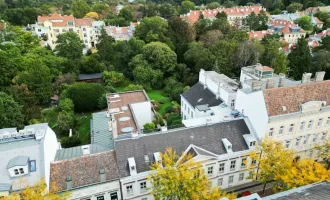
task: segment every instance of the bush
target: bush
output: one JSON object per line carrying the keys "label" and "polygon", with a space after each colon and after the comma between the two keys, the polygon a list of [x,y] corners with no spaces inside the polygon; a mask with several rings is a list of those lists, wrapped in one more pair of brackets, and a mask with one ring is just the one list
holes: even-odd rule
{"label": "bush", "polygon": [[174,112],[174,110],[172,106],[170,104],[169,106],[165,108],[165,113],[170,113]]}
{"label": "bush", "polygon": [[63,137],[61,140],[61,144],[62,148],[68,148],[78,146],[80,146],[82,143],[80,139],[81,138],[76,137],[72,136],[74,137]]}
{"label": "bush", "polygon": [[101,109],[107,108],[107,94],[105,94],[99,97],[98,105],[98,108]]}
{"label": "bush", "polygon": [[159,113],[156,114],[157,120],[157,124],[162,125],[160,126],[164,126],[165,125],[162,115]]}
{"label": "bush", "polygon": [[159,102],[155,100],[151,100],[151,102],[154,110],[155,109],[157,111],[158,111],[160,107],[160,103]]}
{"label": "bush", "polygon": [[148,123],[144,124],[144,132],[147,133],[153,132],[156,128],[155,124],[152,122],[150,123]]}
{"label": "bush", "polygon": [[169,115],[168,113],[167,120],[167,125],[170,126],[177,125],[181,125],[182,123],[181,119],[181,115],[178,113],[170,113]]}
{"label": "bush", "polygon": [[174,100],[179,100],[180,98],[180,94],[184,93],[183,92],[184,85],[183,84],[183,83],[177,81],[173,78],[169,78],[165,87],[164,90],[165,95],[169,97]]}
{"label": "bush", "polygon": [[124,91],[128,91],[143,90],[144,89],[142,85],[138,85],[137,83],[137,85],[133,84],[130,84],[126,87],[125,87]]}
{"label": "bush", "polygon": [[157,101],[161,104],[164,104],[166,100],[166,98],[162,97],[162,98]]}

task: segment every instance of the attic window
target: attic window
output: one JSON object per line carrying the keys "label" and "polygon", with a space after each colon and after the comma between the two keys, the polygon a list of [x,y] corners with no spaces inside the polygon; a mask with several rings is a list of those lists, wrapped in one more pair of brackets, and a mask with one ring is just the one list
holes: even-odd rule
{"label": "attic window", "polygon": [[105,172],[105,170],[104,169],[100,169],[100,174],[104,174]]}
{"label": "attic window", "polygon": [[283,112],[286,111],[286,106],[282,106],[282,110]]}
{"label": "attic window", "polygon": [[228,149],[231,149],[231,147],[232,146],[228,145]]}
{"label": "attic window", "polygon": [[201,98],[197,101],[200,102],[204,99],[202,98]]}
{"label": "attic window", "polygon": [[135,170],[135,166],[131,166],[131,170]]}
{"label": "attic window", "polygon": [[257,141],[252,141],[254,142],[250,142],[250,146],[255,146],[256,142]]}
{"label": "attic window", "polygon": [[71,176],[67,176],[66,181],[68,182],[72,181],[72,177]]}
{"label": "attic window", "polygon": [[148,155],[144,155],[144,159],[146,164],[148,164],[150,162],[149,157]]}
{"label": "attic window", "polygon": [[24,169],[22,168],[19,169],[20,173],[20,174],[24,174]]}
{"label": "attic window", "polygon": [[14,171],[15,175],[19,175],[19,173],[18,169],[15,169]]}

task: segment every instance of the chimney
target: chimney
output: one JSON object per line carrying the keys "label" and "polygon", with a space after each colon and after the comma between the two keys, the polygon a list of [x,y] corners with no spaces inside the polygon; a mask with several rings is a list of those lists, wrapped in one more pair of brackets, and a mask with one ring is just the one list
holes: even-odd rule
{"label": "chimney", "polygon": [[227,153],[231,153],[232,151],[232,145],[228,139],[227,138],[223,138],[225,139],[222,139],[223,144],[227,152]]}
{"label": "chimney", "polygon": [[303,85],[304,84],[309,83],[311,80],[312,73],[304,73],[301,81]]}
{"label": "chimney", "polygon": [[326,71],[319,71],[321,72],[316,72],[315,79],[316,82],[319,82],[324,80],[325,72]]}
{"label": "chimney", "polygon": [[275,86],[275,79],[271,78],[269,79],[267,79],[266,89],[267,88],[274,88]]}
{"label": "chimney", "polygon": [[252,83],[252,91],[257,91],[261,90],[262,84],[262,82],[257,80],[253,80]]}

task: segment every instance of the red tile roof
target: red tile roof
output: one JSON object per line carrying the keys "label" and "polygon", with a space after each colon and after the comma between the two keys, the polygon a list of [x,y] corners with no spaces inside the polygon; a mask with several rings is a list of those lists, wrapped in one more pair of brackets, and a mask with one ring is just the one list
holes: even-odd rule
{"label": "red tile roof", "polygon": [[248,32],[249,38],[249,40],[255,39],[260,40],[262,40],[263,37],[269,34],[272,34],[273,33],[272,30],[265,30],[263,31],[252,31]]}
{"label": "red tile roof", "polygon": [[[206,9],[208,10],[195,10],[191,11],[188,13],[183,15],[182,18],[186,20],[188,22],[192,24],[196,22],[199,18],[201,12],[203,14],[204,18],[210,19],[215,18],[215,17],[218,13],[223,11],[224,12],[228,15],[226,16],[246,16],[252,13],[253,12],[255,12],[255,14],[259,14],[262,9],[263,11],[263,7],[258,5],[255,5],[251,6],[238,7],[230,8],[217,8],[212,10]],[[269,15],[268,13],[265,14]]]}
{"label": "red tile roof", "polygon": [[279,19],[275,19],[271,21],[267,24],[277,26],[281,26],[285,27],[279,32],[286,33],[292,33],[291,28],[294,27],[299,27],[300,29],[300,33],[304,33],[306,31],[291,21]]}
{"label": "red tile roof", "polygon": [[92,24],[94,20],[91,18],[82,18],[80,19],[75,19],[75,26],[92,26]]}
{"label": "red tile roof", "polygon": [[58,20],[62,20],[59,22],[52,22],[55,23],[61,23],[63,22],[64,24],[55,24],[55,26],[63,26],[65,24],[70,21],[74,21],[74,17],[72,15],[68,16],[66,15],[62,16],[56,12],[48,16],[38,16],[38,23],[43,22],[47,20],[51,21],[56,20],[56,21]]}
{"label": "red tile roof", "polygon": [[[325,101],[330,104],[330,80],[327,81],[314,82],[291,87],[282,87],[278,88],[266,89],[263,92],[265,102],[267,110],[269,116],[274,116],[298,112],[300,111],[300,105],[310,101]],[[284,112],[282,106],[286,106],[286,110]]]}

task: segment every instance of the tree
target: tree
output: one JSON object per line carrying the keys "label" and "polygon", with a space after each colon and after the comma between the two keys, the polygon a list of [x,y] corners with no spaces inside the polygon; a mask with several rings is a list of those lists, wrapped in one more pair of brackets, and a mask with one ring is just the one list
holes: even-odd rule
{"label": "tree", "polygon": [[277,54],[275,58],[273,60],[271,64],[271,67],[275,70],[273,71],[277,74],[281,73],[286,75],[288,62],[286,54],[282,51],[281,52]]}
{"label": "tree", "polygon": [[220,5],[218,2],[212,1],[214,2],[209,3],[207,6],[208,9],[215,9],[221,6]]}
{"label": "tree", "polygon": [[78,35],[74,32],[67,32],[57,36],[55,51],[58,56],[64,57],[71,60],[77,59],[81,58],[84,45],[82,41],[80,39]]}
{"label": "tree", "polygon": [[163,79],[163,73],[158,69],[153,69],[148,65],[138,64],[133,71],[134,79],[136,83],[142,85],[145,89],[149,90],[154,88],[155,89],[159,89],[162,87],[163,83],[161,80]]}
{"label": "tree", "polygon": [[101,84],[95,83],[89,83],[79,82],[71,85],[65,90],[62,93],[62,98],[69,98],[73,101],[74,105],[76,111],[91,111],[97,108],[98,106],[98,98],[104,94],[104,89]]}
{"label": "tree", "polygon": [[234,1],[226,0],[225,0],[223,4],[224,7],[229,8],[235,7],[236,5]]}
{"label": "tree", "polygon": [[322,50],[330,51],[330,36],[326,36],[325,38],[324,36],[320,42],[320,45],[314,48],[313,51],[314,52],[316,52]]}
{"label": "tree", "polygon": [[118,14],[118,17],[120,17],[124,19],[125,19],[125,21],[131,22],[136,20],[132,13],[129,9],[125,8],[123,8],[123,10],[122,8]]}
{"label": "tree", "polygon": [[106,4],[102,3],[94,3],[91,9],[94,13],[95,12],[99,14],[100,17],[100,15],[105,16],[110,11],[110,7]]}
{"label": "tree", "polygon": [[251,152],[250,156],[253,162],[251,163],[257,162],[257,167],[255,164],[251,164],[248,168],[252,177],[256,177],[255,181],[256,180],[263,184],[263,193],[264,193],[268,181],[277,180],[277,177],[281,176],[285,174],[287,169],[291,167],[293,159],[293,152],[289,150],[284,148],[283,145],[277,143],[273,141],[266,137],[261,143],[257,145],[255,151]]}
{"label": "tree", "polygon": [[268,29],[267,22],[268,22],[268,18],[264,11],[262,11],[257,15],[253,12],[247,16],[247,18],[243,20],[243,24],[249,27],[251,31],[252,30],[257,31],[266,30]]}
{"label": "tree", "polygon": [[76,1],[72,3],[72,7],[71,9],[73,13],[74,17],[79,18],[83,18],[89,11],[90,13],[91,8],[89,6],[86,2],[87,1],[81,0],[77,1]]}
{"label": "tree", "polygon": [[255,64],[259,61],[260,51],[261,51],[259,47],[259,42],[255,41],[247,41],[240,43],[240,44],[236,50],[235,54],[233,55],[235,58],[234,62],[235,64],[235,71],[238,76],[241,71],[241,68],[247,66],[249,66]]}
{"label": "tree", "polygon": [[74,119],[74,117],[73,112],[72,112],[63,111],[58,114],[57,125],[57,127],[63,132],[67,131],[71,128],[73,127]]}
{"label": "tree", "polygon": [[327,168],[329,171],[330,167],[330,140],[326,140],[322,145],[317,145],[315,149],[319,151],[320,153],[319,152],[319,157],[322,158],[327,165]]}
{"label": "tree", "polygon": [[309,159],[305,159],[303,160],[299,160],[294,162],[293,166],[290,168],[286,169],[286,173],[282,174],[279,178],[279,184],[277,184],[276,189],[277,190],[286,190],[291,189],[310,184],[321,181],[329,181],[330,179],[330,170],[327,170],[322,164]]}
{"label": "tree", "polygon": [[[31,199],[38,199],[57,200],[66,200],[70,198],[71,194],[70,192],[66,192],[59,194],[52,193],[47,191],[47,185],[43,179],[36,183],[32,186],[30,186],[28,180],[24,179],[18,181],[18,183],[13,183],[22,185],[21,188],[25,188],[16,193],[16,192],[11,193],[9,196],[2,197],[6,200]],[[56,183],[51,183],[51,186],[52,190],[56,189]]]}
{"label": "tree", "polygon": [[191,10],[195,10],[196,5],[194,4],[196,3],[189,1],[191,0],[184,0],[183,2],[182,0],[180,11],[181,14],[186,14],[190,12]]}
{"label": "tree", "polygon": [[99,62],[99,60],[100,56],[97,54],[93,54],[89,56],[84,56],[79,60],[80,70],[81,73],[88,73],[86,74],[95,73],[99,73],[105,70],[106,68],[104,63]]}
{"label": "tree", "polygon": [[125,77],[123,74],[124,73],[121,73],[113,71],[104,71],[102,74],[102,78],[103,80],[108,86],[113,85],[117,87],[119,85],[124,81]]}
{"label": "tree", "polygon": [[128,86],[124,88],[124,91],[128,91],[143,90],[144,89],[142,85],[138,85],[130,84]]}
{"label": "tree", "polygon": [[171,47],[173,47],[173,45],[168,36],[168,22],[159,17],[145,17],[136,28],[135,33],[134,31],[134,36],[148,43],[152,42],[156,42],[156,41],[165,43]]}
{"label": "tree", "polygon": [[276,38],[269,37],[262,40],[261,44],[262,43],[264,47],[264,51],[261,56],[260,59],[261,64],[265,65],[266,66],[271,66],[271,65],[273,61],[277,56],[280,53],[279,49],[282,45],[280,41]]}
{"label": "tree", "polygon": [[297,11],[301,11],[303,7],[304,6],[300,3],[296,2],[292,2],[289,6],[286,7],[286,10],[290,13],[295,13]]}
{"label": "tree", "polygon": [[180,94],[184,93],[183,92],[184,85],[173,78],[169,78],[167,81],[166,85],[164,89],[164,94],[174,100],[177,100],[177,102],[180,98]]}
{"label": "tree", "polygon": [[72,112],[73,114],[74,109],[74,105],[72,100],[68,98],[64,98],[66,99],[61,99],[60,104],[59,102],[59,107],[62,112],[64,111],[67,112]]}
{"label": "tree", "polygon": [[89,12],[84,16],[90,18],[91,18],[95,20],[98,20],[99,18],[99,17],[98,13],[94,12]]}
{"label": "tree", "polygon": [[61,140],[61,144],[62,148],[69,148],[78,146],[82,145],[82,143],[79,137],[73,136],[71,137],[62,137]]}
{"label": "tree", "polygon": [[111,61],[113,56],[111,55],[114,53],[113,50],[113,44],[115,41],[113,37],[109,36],[104,28],[102,28],[101,33],[101,34],[98,39],[98,43],[96,45],[98,52],[96,52],[100,55],[101,59],[102,60],[106,62],[110,62]]}
{"label": "tree", "polygon": [[305,30],[313,30],[313,26],[311,18],[308,16],[304,16],[300,18],[295,20],[294,22],[299,25],[299,26]]}
{"label": "tree", "polygon": [[300,80],[303,74],[303,73],[313,71],[311,70],[312,64],[312,58],[308,44],[308,42],[303,38],[299,38],[296,47],[292,49],[288,56],[288,68],[289,66],[291,72],[293,73],[289,74],[296,80]]}
{"label": "tree", "polygon": [[204,45],[207,48],[216,43],[216,41],[220,39],[223,35],[223,34],[220,30],[214,29],[216,30],[211,30],[206,32],[202,35],[201,36],[199,41],[201,41]]}
{"label": "tree", "polygon": [[0,119],[0,128],[19,127],[20,129],[23,125],[24,119],[23,110],[23,106],[19,105],[11,96],[3,92],[0,92],[0,114],[1,112]]}
{"label": "tree", "polygon": [[154,195],[155,199],[174,200],[183,199],[202,200],[215,199],[219,199],[226,196],[230,199],[236,198],[236,194],[231,194],[221,193],[220,188],[216,187],[210,187],[209,181],[207,177],[204,173],[201,164],[196,162],[192,159],[192,155],[184,155],[183,153],[180,158],[172,148],[168,148],[165,152],[160,154],[161,162],[157,162],[152,165],[151,169],[156,171],[147,178],[150,180],[153,187],[152,195]]}

